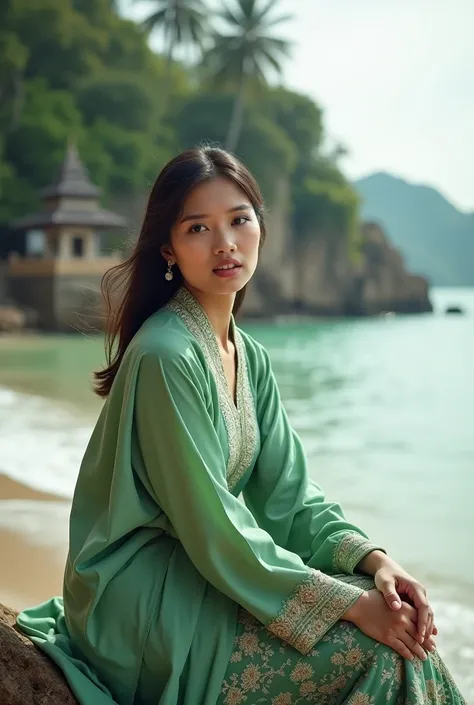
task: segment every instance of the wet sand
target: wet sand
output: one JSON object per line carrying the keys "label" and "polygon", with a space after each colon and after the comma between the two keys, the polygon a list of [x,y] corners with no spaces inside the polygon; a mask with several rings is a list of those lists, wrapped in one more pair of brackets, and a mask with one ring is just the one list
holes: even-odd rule
{"label": "wet sand", "polygon": [[0,602],[18,610],[30,605],[38,603],[62,592],[63,569],[67,551],[68,521],[71,501],[41,491],[37,491],[0,474]]}

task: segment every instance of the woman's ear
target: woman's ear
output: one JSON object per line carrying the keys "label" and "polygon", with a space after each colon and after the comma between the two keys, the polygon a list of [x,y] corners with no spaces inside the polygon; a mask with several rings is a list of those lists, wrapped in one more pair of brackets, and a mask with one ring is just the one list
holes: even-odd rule
{"label": "woman's ear", "polygon": [[174,256],[173,251],[170,245],[166,244],[161,246],[160,251],[162,255],[166,261],[172,263],[170,264],[174,264],[175,260]]}

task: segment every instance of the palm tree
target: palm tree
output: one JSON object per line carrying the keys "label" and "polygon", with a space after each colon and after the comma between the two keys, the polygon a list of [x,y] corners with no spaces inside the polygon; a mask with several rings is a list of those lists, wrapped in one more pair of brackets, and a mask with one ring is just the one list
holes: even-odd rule
{"label": "palm tree", "polygon": [[204,0],[154,0],[155,10],[143,22],[144,29],[149,33],[154,30],[161,30],[165,43],[167,60],[166,83],[164,103],[170,90],[171,72],[175,49],[182,44],[197,48],[201,53],[210,32],[208,22],[209,12]]}
{"label": "palm tree", "polygon": [[257,0],[235,0],[233,7],[229,6],[217,15],[229,26],[230,33],[224,34],[216,31],[212,48],[206,52],[203,63],[215,80],[234,85],[236,89],[233,110],[226,140],[226,148],[233,152],[237,146],[242,126],[246,87],[251,79],[267,84],[266,73],[270,68],[280,75],[282,70],[281,59],[290,54],[290,42],[269,35],[268,31],[279,23],[293,18],[289,15],[271,17],[279,0],[267,0],[263,4]]}

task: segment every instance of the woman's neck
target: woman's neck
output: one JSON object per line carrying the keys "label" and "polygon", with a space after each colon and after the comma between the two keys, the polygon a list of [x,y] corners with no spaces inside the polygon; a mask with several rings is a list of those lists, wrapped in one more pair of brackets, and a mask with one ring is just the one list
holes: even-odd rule
{"label": "woman's neck", "polygon": [[204,310],[208,318],[216,336],[218,343],[228,353],[230,322],[235,299],[235,294],[223,295],[210,294],[196,289],[189,285],[185,285]]}

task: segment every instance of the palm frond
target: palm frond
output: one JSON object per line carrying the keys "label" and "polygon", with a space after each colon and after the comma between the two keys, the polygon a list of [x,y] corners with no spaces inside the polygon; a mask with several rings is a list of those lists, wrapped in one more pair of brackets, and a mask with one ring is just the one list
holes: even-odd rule
{"label": "palm frond", "polygon": [[284,55],[286,57],[290,57],[292,49],[295,43],[292,41],[270,36],[259,37],[259,47],[265,47],[265,50],[273,52]]}
{"label": "palm frond", "polygon": [[275,9],[279,0],[267,0],[267,3],[260,8],[258,8],[255,14],[257,20],[260,24],[265,21],[265,16],[267,15]]}
{"label": "palm frond", "polygon": [[242,75],[265,83],[265,73],[268,69],[277,73],[282,72],[282,59],[290,55],[293,43],[278,37],[273,37],[267,33],[268,28],[287,19],[286,15],[272,18],[270,13],[277,5],[277,0],[266,0],[262,6],[255,0],[236,0],[234,5],[227,7],[218,15],[227,22],[228,32],[213,34],[213,45],[205,56],[204,62],[207,70],[217,79],[237,82]]}
{"label": "palm frond", "polygon": [[147,32],[157,29],[162,31],[172,51],[173,46],[181,44],[192,44],[202,50],[209,33],[208,9],[204,0],[154,0],[159,8],[143,21],[143,26]]}
{"label": "palm frond", "polygon": [[262,48],[261,53],[260,60],[262,60],[272,67],[276,74],[281,74],[283,69],[281,64],[272,53],[265,48]]}
{"label": "palm frond", "polygon": [[262,21],[262,27],[264,26],[265,30],[266,30],[284,22],[288,22],[294,20],[294,15],[288,14],[284,14],[286,15],[281,15],[275,18],[266,20],[264,23]]}
{"label": "palm frond", "polygon": [[253,20],[256,14],[256,10],[257,0],[238,0],[238,4],[241,11],[242,16],[249,20]]}
{"label": "palm frond", "polygon": [[165,8],[155,12],[143,20],[142,25],[144,29],[148,32],[150,32],[156,28],[161,28],[165,23],[166,17],[168,10]]}
{"label": "palm frond", "polygon": [[217,16],[231,26],[234,25],[239,28],[242,26],[242,16],[235,12],[233,8],[229,7],[225,7],[225,8],[217,12]]}

